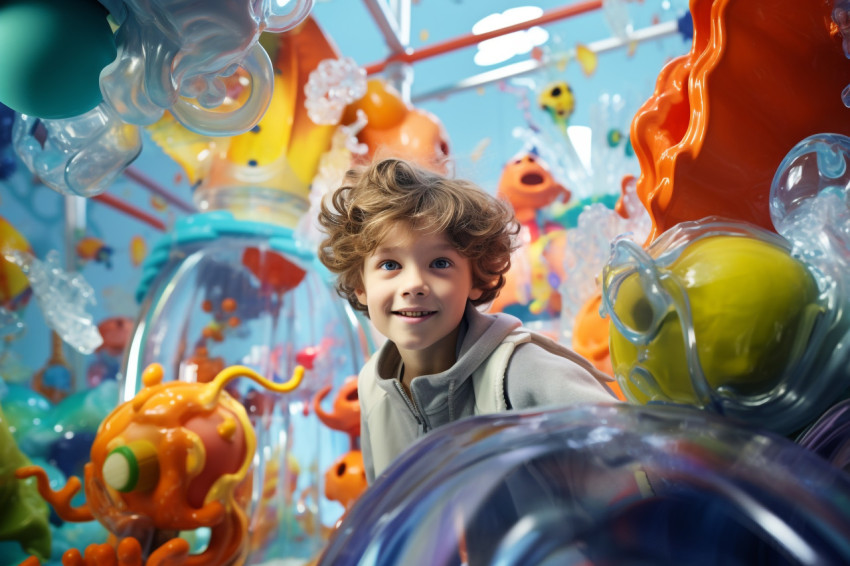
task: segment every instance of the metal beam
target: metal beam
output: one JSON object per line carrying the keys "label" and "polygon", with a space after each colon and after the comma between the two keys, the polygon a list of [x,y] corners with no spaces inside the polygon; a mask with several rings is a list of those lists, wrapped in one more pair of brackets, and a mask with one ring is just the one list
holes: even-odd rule
{"label": "metal beam", "polygon": [[388,5],[386,0],[363,0],[365,5],[383,36],[386,43],[392,54],[404,53],[408,48],[409,44],[410,24],[410,0],[393,0],[393,6]]}
{"label": "metal beam", "polygon": [[[431,99],[444,97],[459,92],[477,88],[503,80],[514,77],[532,73],[562,59],[543,62],[531,59],[502,67],[463,79],[455,84],[412,96],[412,102],[416,104]],[[591,43],[586,46],[590,51],[598,54],[621,48],[632,44],[679,34],[677,21],[670,21],[651,26],[632,32],[627,40],[613,37]],[[570,50],[565,54],[568,59],[575,59],[575,50]]]}

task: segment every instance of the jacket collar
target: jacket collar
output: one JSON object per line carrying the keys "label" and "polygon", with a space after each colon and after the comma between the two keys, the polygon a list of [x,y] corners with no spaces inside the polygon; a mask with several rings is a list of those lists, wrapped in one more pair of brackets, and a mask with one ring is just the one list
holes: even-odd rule
{"label": "jacket collar", "polygon": [[[455,364],[447,370],[438,374],[420,376],[413,380],[411,388],[417,400],[427,404],[445,395],[450,387],[456,389],[467,379],[504,339],[511,331],[521,326],[520,320],[504,313],[486,314],[479,311],[467,301],[459,337],[458,358]],[[388,392],[396,387],[392,382],[397,376],[401,358],[395,345],[388,339],[377,353],[378,358],[376,366],[379,386]]]}

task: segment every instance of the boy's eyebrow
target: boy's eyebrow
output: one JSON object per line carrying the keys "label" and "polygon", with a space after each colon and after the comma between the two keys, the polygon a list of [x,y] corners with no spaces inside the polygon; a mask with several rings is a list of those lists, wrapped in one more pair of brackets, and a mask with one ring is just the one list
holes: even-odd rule
{"label": "boy's eyebrow", "polygon": [[[409,247],[409,245],[380,245],[374,250],[373,254],[388,253],[392,253],[405,248]],[[448,250],[449,251],[457,251],[455,247],[449,243],[445,242],[433,246],[429,249],[436,251]]]}

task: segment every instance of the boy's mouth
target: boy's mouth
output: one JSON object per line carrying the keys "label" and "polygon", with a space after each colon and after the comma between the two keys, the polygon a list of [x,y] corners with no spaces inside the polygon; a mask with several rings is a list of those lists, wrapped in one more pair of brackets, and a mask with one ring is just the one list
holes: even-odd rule
{"label": "boy's mouth", "polygon": [[405,317],[414,318],[420,318],[431,315],[436,313],[436,311],[414,311],[410,310],[406,311],[403,311],[392,311],[393,314]]}

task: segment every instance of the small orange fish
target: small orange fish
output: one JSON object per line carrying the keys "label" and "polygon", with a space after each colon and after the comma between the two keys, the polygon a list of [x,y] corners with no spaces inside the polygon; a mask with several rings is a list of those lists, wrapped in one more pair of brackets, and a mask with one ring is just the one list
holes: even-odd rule
{"label": "small orange fish", "polygon": [[76,247],[76,252],[79,258],[85,261],[93,260],[97,262],[102,263],[108,268],[112,268],[111,259],[113,249],[105,244],[103,241],[96,237],[88,236],[78,240]]}
{"label": "small orange fish", "polygon": [[156,210],[161,212],[166,210],[168,207],[168,203],[161,197],[157,195],[150,196],[150,203],[152,207]]}
{"label": "small orange fish", "polygon": [[368,487],[365,472],[362,455],[360,449],[354,449],[340,456],[325,472],[325,495],[330,500],[340,502],[347,510]]}

